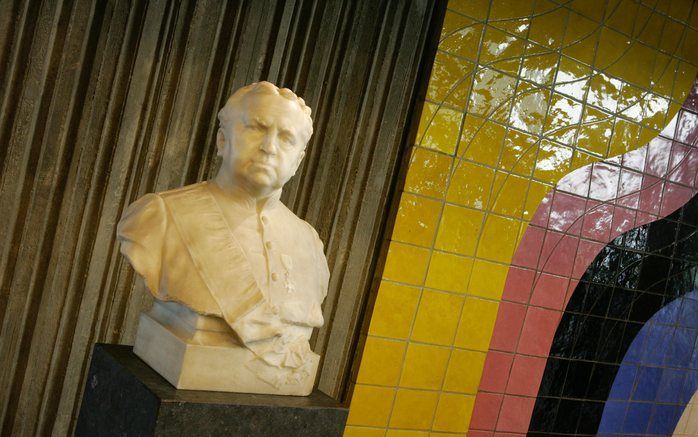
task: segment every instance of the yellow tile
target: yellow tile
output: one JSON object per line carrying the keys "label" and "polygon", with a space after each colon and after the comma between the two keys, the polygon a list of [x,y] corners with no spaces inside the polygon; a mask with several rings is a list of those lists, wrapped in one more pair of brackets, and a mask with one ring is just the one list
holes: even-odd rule
{"label": "yellow tile", "polygon": [[468,113],[497,121],[506,122],[508,117],[508,112],[511,102],[511,97],[516,84],[516,78],[488,68],[477,70],[475,77],[468,108],[467,109]]}
{"label": "yellow tile", "polygon": [[430,432],[428,437],[466,437],[468,433],[455,433],[435,432]]}
{"label": "yellow tile", "polygon": [[526,57],[523,61],[521,72],[521,77],[536,83],[543,85],[551,85],[553,81],[558,63],[559,55],[555,53],[545,53],[534,56]]}
{"label": "yellow tile", "polygon": [[685,59],[694,61],[698,60],[698,31],[691,29],[687,28],[685,31],[686,33],[681,43],[679,51],[680,55]]}
{"label": "yellow tile", "polygon": [[487,205],[494,175],[494,170],[468,161],[460,160],[456,162],[456,169],[451,179],[446,198],[448,202],[480,209]]}
{"label": "yellow tile", "polygon": [[442,102],[460,109],[464,108],[467,101],[472,80],[471,74],[474,68],[474,64],[443,52],[437,52],[434,63],[432,67],[431,75],[427,93],[427,98],[433,101]]}
{"label": "yellow tile", "polygon": [[[558,72],[555,81],[555,91],[578,100],[583,100],[586,95],[592,73],[590,68],[570,58],[562,56],[560,62]],[[555,98],[553,101],[556,102]]]}
{"label": "yellow tile", "polygon": [[464,293],[467,289],[473,262],[472,259],[457,255],[434,250],[429,265],[425,286],[429,288],[442,290],[460,293]]}
{"label": "yellow tile", "polygon": [[519,66],[524,50],[524,44],[525,40],[508,34],[492,27],[487,27],[481,48],[480,59],[480,63],[484,65],[489,65],[500,70],[513,74],[518,74]]}
{"label": "yellow tile", "polygon": [[[474,263],[468,293],[472,295],[495,299],[500,299],[503,292],[504,285],[508,269],[507,266],[476,259]],[[507,238],[508,244],[512,246],[516,244],[518,240],[519,221],[511,220],[511,224],[516,226],[516,232],[511,231],[506,235],[502,234],[502,238]],[[488,240],[485,245],[496,245],[496,243]]]}
{"label": "yellow tile", "polygon": [[463,255],[474,255],[475,250],[481,227],[484,214],[481,212],[452,205],[445,205],[435,243],[435,248],[446,251],[453,252]]}
{"label": "yellow tile", "polygon": [[572,168],[577,169],[586,165],[599,161],[600,158],[597,156],[585,153],[579,150],[574,152],[572,162]]}
{"label": "yellow tile", "polygon": [[463,16],[463,15],[449,11],[447,11],[444,17],[444,20],[441,31],[441,39],[453,33],[474,23],[474,20]]}
{"label": "yellow tile", "polygon": [[512,174],[497,172],[497,178],[496,187],[491,197],[492,211],[504,215],[521,218],[523,211],[529,184],[529,180]]}
{"label": "yellow tile", "polygon": [[[567,22],[563,39],[563,53],[567,55],[567,51],[565,49],[578,44],[590,39],[595,42],[594,36],[598,28],[598,24],[578,13],[572,12],[570,14]],[[590,56],[584,56],[583,59],[576,59],[587,64],[591,64],[591,59],[593,56],[593,50]]]}
{"label": "yellow tile", "polygon": [[[581,118],[582,110],[582,104],[560,94],[554,93],[549,107],[544,130],[546,137],[565,144],[572,144],[577,129],[574,125],[578,124]],[[566,128],[572,127],[571,130]]]}
{"label": "yellow tile", "polygon": [[[483,24],[477,23],[459,15],[447,12],[445,18],[449,25],[449,29],[447,33],[442,33],[442,38],[439,44],[439,49],[455,55],[473,60],[477,59],[477,53],[479,44],[483,30]],[[448,22],[453,21],[454,23]]]}
{"label": "yellow tile", "polygon": [[594,75],[591,79],[589,93],[587,98],[587,102],[600,108],[612,113],[616,111],[620,97],[620,93],[622,86],[622,82],[619,80],[601,73]]}
{"label": "yellow tile", "polygon": [[664,25],[664,29],[662,33],[662,37],[659,44],[660,48],[666,52],[671,53],[675,53],[681,40],[681,38],[684,29],[684,25],[671,20],[665,20]]}
{"label": "yellow tile", "polygon": [[463,117],[463,113],[449,108],[443,107],[437,108],[433,117],[429,117],[428,112],[423,113],[420,125],[426,125],[424,134],[419,142],[420,146],[437,150],[449,154],[453,154],[456,148],[461,121]]}
{"label": "yellow tile", "polygon": [[602,156],[607,156],[608,149],[613,127],[613,116],[588,106],[585,109],[583,120],[578,134],[577,147]]}
{"label": "yellow tile", "polygon": [[627,152],[640,146],[639,140],[640,130],[640,126],[634,123],[618,118],[616,121],[610,143],[609,156],[616,156]]}
{"label": "yellow tile", "polygon": [[454,392],[470,394],[476,394],[478,389],[485,361],[486,353],[482,352],[456,349],[454,349],[451,355],[449,362],[443,387],[444,390]]}
{"label": "yellow tile", "polygon": [[383,273],[383,278],[399,282],[416,285],[421,285],[425,276],[428,263],[429,250],[396,242],[391,242],[389,247],[386,261]]}
{"label": "yellow tile", "polygon": [[692,2],[689,0],[671,0],[668,12],[668,15],[682,22],[686,22],[689,18],[692,9]]}
{"label": "yellow tile", "polygon": [[432,429],[436,431],[459,432],[467,432],[474,404],[474,396],[451,394],[443,392],[440,396],[433,424]]}
{"label": "yellow tile", "polygon": [[611,28],[627,35],[631,35],[633,31],[633,26],[636,20],[638,5],[634,0],[619,0],[617,4],[612,9],[608,10],[605,24]]}
{"label": "yellow tile", "polygon": [[521,83],[514,98],[513,105],[510,117],[510,124],[514,127],[531,133],[540,134],[542,130],[548,105],[549,97],[550,92],[544,89]]}
{"label": "yellow tile", "polygon": [[640,134],[638,138],[637,145],[640,146],[644,146],[656,137],[658,136],[660,131],[642,127],[640,131]]}
{"label": "yellow tile", "polygon": [[529,187],[524,208],[523,219],[530,221],[535,213],[541,202],[545,196],[550,190],[551,186],[535,181],[531,181]]}
{"label": "yellow tile", "polygon": [[601,31],[598,47],[596,51],[595,67],[600,70],[604,70],[617,62],[623,54],[630,42],[627,37],[620,33],[607,27],[603,27]]}
{"label": "yellow tile", "polygon": [[639,40],[654,48],[658,48],[662,31],[664,24],[665,18],[659,14],[653,13],[652,9],[641,4],[638,10],[638,20],[635,24],[635,29],[633,33]]}
{"label": "yellow tile", "polygon": [[610,74],[619,77],[626,81],[642,87],[649,87],[653,71],[650,66],[654,65],[657,51],[641,44],[630,44],[620,59],[605,70]]}
{"label": "yellow tile", "polygon": [[422,430],[429,429],[431,424],[438,399],[438,392],[418,390],[398,390],[389,425],[392,428],[398,428]]}
{"label": "yellow tile", "polygon": [[[597,26],[599,25],[594,22],[594,29],[589,32],[585,37],[581,37],[575,42],[567,42],[563,44],[562,53],[567,56],[579,62],[589,66],[593,64],[597,43],[601,34],[601,30]],[[570,14],[573,16],[576,14],[572,13]]]}
{"label": "yellow tile", "polygon": [[652,93],[646,93],[644,97],[641,101],[642,113],[642,124],[647,127],[657,130],[664,128],[665,124],[665,118],[667,114],[670,103],[668,99]]}
{"label": "yellow tile", "polygon": [[460,320],[454,345],[458,347],[482,351],[488,351],[490,340],[496,319],[499,303],[473,297],[468,297],[465,302]]}
{"label": "yellow tile", "polygon": [[606,4],[608,0],[574,0],[568,4],[572,9],[590,18],[595,21],[599,22],[603,18],[604,12],[606,8]]}
{"label": "yellow tile", "polygon": [[378,385],[393,386],[397,384],[401,371],[403,358],[406,347],[405,342],[382,339],[369,336],[366,341],[361,357],[359,372],[357,378],[357,383]]}
{"label": "yellow tile", "polygon": [[458,155],[470,160],[487,165],[494,166],[498,163],[499,156],[506,130],[504,126],[492,122],[475,116],[468,115],[465,120],[458,149]]}
{"label": "yellow tile", "polygon": [[385,429],[367,428],[351,426],[347,426],[344,431],[343,437],[385,437]]}
{"label": "yellow tile", "polygon": [[420,289],[416,288],[405,286],[383,281],[379,288],[370,322],[369,334],[400,339],[406,339],[409,335],[413,319],[416,312],[420,294]]}
{"label": "yellow tile", "polygon": [[505,139],[504,146],[499,166],[503,169],[520,175],[528,177],[532,174],[538,147],[538,139],[534,136],[513,129],[508,131]]}
{"label": "yellow tile", "polygon": [[387,432],[386,437],[428,437],[429,432],[423,431],[415,431],[401,430],[397,430],[389,429]]}
{"label": "yellow tile", "polygon": [[538,15],[533,18],[530,29],[529,39],[550,48],[558,48],[561,44],[564,36],[569,10],[565,8],[560,7],[551,1],[547,0],[541,0],[536,2],[536,12]]}
{"label": "yellow tile", "polygon": [[404,190],[410,192],[438,198],[443,198],[445,191],[446,183],[453,160],[453,158],[442,154],[417,147],[413,147],[406,179]]}
{"label": "yellow tile", "polygon": [[[477,256],[484,259],[508,263],[510,262],[514,251],[518,232],[519,224],[518,220],[493,215],[489,215],[486,219],[483,232],[478,245]],[[478,267],[476,262],[474,270]]]}
{"label": "yellow tile", "polygon": [[357,384],[353,391],[347,423],[349,425],[359,425],[385,427],[389,418],[395,392],[394,388],[367,386]]}
{"label": "yellow tile", "polygon": [[419,306],[411,338],[413,340],[428,343],[444,345],[450,345],[452,344],[462,307],[464,298],[456,295],[436,291],[424,290]]}
{"label": "yellow tile", "polygon": [[401,197],[396,219],[391,239],[398,241],[410,243],[421,246],[431,247],[435,234],[438,221],[441,211],[442,203],[437,201],[407,193],[403,193]]}
{"label": "yellow tile", "polygon": [[404,362],[404,366],[399,385],[406,388],[414,388],[438,390],[441,386],[445,373],[450,350],[449,348],[413,343],[409,343]]}
{"label": "yellow tile", "polygon": [[505,20],[524,17],[532,14],[532,2],[528,1],[512,0],[491,0],[490,16],[490,20]]}
{"label": "yellow tile", "polygon": [[483,20],[487,18],[490,0],[450,0],[448,3],[448,8],[479,20]]}
{"label": "yellow tile", "polygon": [[534,172],[534,177],[545,182],[556,183],[563,175],[568,174],[572,155],[572,149],[568,147],[556,144],[546,140],[542,140],[541,142]]}
{"label": "yellow tile", "polygon": [[690,65],[685,62],[681,61],[677,68],[675,81],[672,95],[678,102],[683,103],[683,102],[692,88],[696,73],[696,67]]}

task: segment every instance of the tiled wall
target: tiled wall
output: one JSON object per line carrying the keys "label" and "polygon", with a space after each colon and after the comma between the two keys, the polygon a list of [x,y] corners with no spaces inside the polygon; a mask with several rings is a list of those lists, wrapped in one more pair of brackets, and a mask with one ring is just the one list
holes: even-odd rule
{"label": "tiled wall", "polygon": [[638,148],[656,136],[677,112],[694,80],[698,58],[698,9],[692,1],[579,0],[554,2],[546,0],[451,0],[409,169],[354,388],[346,436],[389,436],[466,435],[470,422],[512,258],[539,204],[561,177],[585,165]]}

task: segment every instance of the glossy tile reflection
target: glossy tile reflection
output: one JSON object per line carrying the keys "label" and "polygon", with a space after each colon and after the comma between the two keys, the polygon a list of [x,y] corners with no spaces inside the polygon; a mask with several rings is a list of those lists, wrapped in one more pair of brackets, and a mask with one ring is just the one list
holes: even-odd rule
{"label": "glossy tile reflection", "polygon": [[[376,349],[371,349],[365,369],[358,366],[354,373],[363,375],[356,386],[390,389],[379,408],[380,420],[363,409],[352,414],[346,436],[448,435],[491,436],[495,432],[526,433],[535,402],[535,394],[559,319],[589,263],[608,242],[629,230],[671,213],[692,196],[698,155],[680,145],[692,144],[696,121],[691,112],[672,122],[695,79],[696,61],[698,11],[691,1],[641,2],[625,0],[590,0],[563,2],[544,0],[450,0],[407,174],[385,266],[375,300],[367,337],[398,342],[413,353],[400,359],[397,383],[390,382],[375,366]],[[419,359],[415,352],[422,347],[447,361]],[[550,402],[550,412],[578,407],[559,399]],[[599,403],[583,403],[579,414],[598,414]],[[530,350],[529,360],[516,354],[519,343]],[[508,379],[509,372],[534,375],[526,380]],[[590,166],[606,158],[625,154],[616,161]],[[583,371],[592,375],[610,370],[592,367]],[[622,312],[617,297],[606,305]],[[629,269],[622,278],[630,284],[634,278]],[[471,358],[487,352],[481,364]],[[698,105],[692,96],[686,108]],[[394,351],[383,358],[396,360]],[[536,342],[542,332],[550,336]],[[570,385],[568,392],[581,390]]]}

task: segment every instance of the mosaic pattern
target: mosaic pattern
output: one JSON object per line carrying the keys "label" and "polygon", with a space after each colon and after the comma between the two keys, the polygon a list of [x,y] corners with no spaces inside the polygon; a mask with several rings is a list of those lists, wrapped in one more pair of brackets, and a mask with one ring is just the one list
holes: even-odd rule
{"label": "mosaic pattern", "polygon": [[537,207],[560,178],[577,168],[632,150],[656,137],[678,110],[696,73],[698,12],[690,1],[644,2],[605,0],[542,1],[450,0],[445,23],[389,249],[354,387],[346,436],[465,435],[471,425],[493,333],[511,262]]}

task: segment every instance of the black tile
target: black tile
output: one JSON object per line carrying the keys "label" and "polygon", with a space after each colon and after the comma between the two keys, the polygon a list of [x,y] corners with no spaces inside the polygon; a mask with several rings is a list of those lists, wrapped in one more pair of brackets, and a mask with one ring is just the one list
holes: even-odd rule
{"label": "black tile", "polygon": [[601,330],[594,360],[609,363],[617,363],[619,351],[621,347],[623,334],[626,322],[616,320],[606,319],[603,324]]}
{"label": "black tile", "polygon": [[611,293],[607,286],[601,284],[587,283],[583,292],[585,292],[584,306],[582,312],[585,314],[589,314],[601,316],[605,316],[607,312],[609,303],[611,298]]}
{"label": "black tile", "polygon": [[587,393],[585,399],[602,401],[607,399],[619,367],[618,365],[609,364],[595,363],[592,371]]}
{"label": "black tile", "polygon": [[569,360],[550,357],[547,361],[539,390],[539,396],[559,396],[562,394],[562,390],[567,372]]}
{"label": "black tile", "polygon": [[580,419],[577,428],[576,435],[597,435],[599,425],[603,414],[604,402],[598,402],[588,401],[583,403],[581,410]]}
{"label": "black tile", "polygon": [[612,292],[608,312],[608,317],[616,319],[627,320],[630,314],[635,293],[632,291],[619,288],[615,288]]}
{"label": "black tile", "polygon": [[529,431],[540,432],[551,432],[555,431],[555,421],[557,413],[558,405],[560,401],[558,398],[550,397],[539,397],[536,401],[534,408],[531,422],[529,426]]}
{"label": "black tile", "polygon": [[579,324],[574,346],[573,351],[570,357],[574,359],[589,360],[593,360],[596,355],[596,351],[605,318],[593,316],[588,316]]}
{"label": "black tile", "polygon": [[584,401],[578,400],[561,399],[558,408],[555,424],[555,432],[569,434],[575,433]]}
{"label": "black tile", "polygon": [[572,398],[584,398],[589,385],[592,369],[594,364],[592,362],[582,361],[571,361],[569,364],[568,370],[563,390],[562,396]]}
{"label": "black tile", "polygon": [[642,291],[636,291],[635,296],[630,314],[630,320],[643,323],[648,320],[662,307],[663,295]]}

